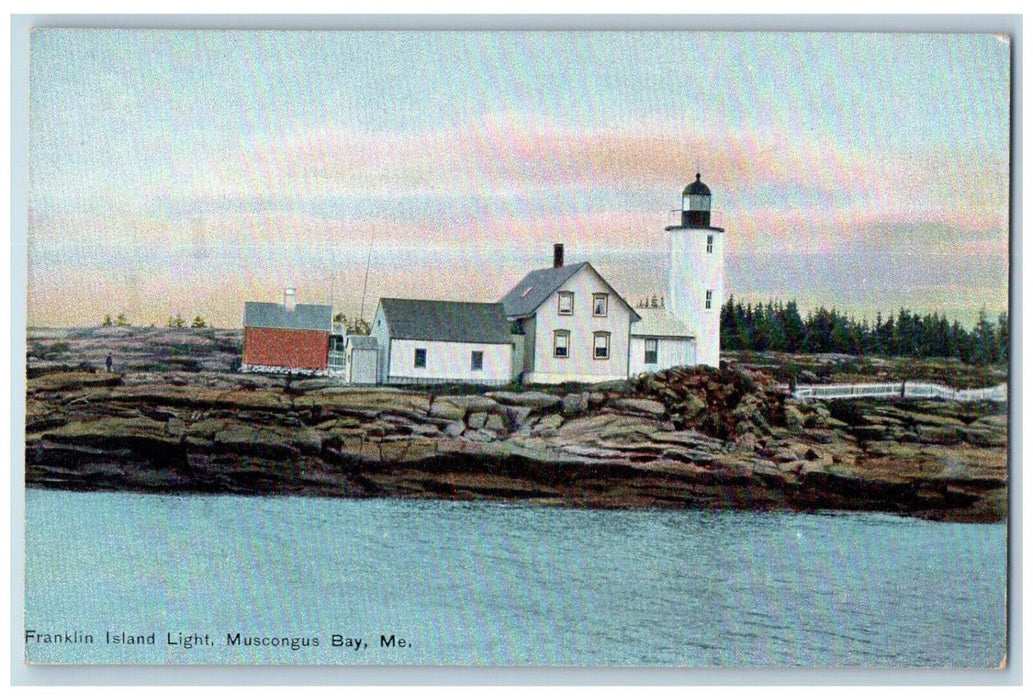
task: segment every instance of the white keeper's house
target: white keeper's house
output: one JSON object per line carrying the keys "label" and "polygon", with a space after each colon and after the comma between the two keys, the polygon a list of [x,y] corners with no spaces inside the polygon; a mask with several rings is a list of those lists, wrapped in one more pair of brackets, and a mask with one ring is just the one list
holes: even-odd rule
{"label": "white keeper's house", "polygon": [[506,318],[514,323],[523,347],[517,354],[523,356],[519,376],[523,383],[597,382],[626,378],[628,374],[632,322],[639,320],[639,315],[587,261],[565,266],[563,244],[555,244],[553,267],[529,272],[502,300]]}

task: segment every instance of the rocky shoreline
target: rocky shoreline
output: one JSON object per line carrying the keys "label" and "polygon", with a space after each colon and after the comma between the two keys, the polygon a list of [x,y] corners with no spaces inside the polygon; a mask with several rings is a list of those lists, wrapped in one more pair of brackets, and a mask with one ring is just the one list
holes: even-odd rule
{"label": "rocky shoreline", "polygon": [[1002,522],[1007,516],[1007,409],[1005,405],[904,401],[797,402],[787,397],[770,374],[737,367],[678,369],[607,385],[451,395],[426,389],[349,388],[327,379],[298,380],[216,371],[141,371],[107,374],[53,366],[30,368],[26,404],[26,486],[42,488],[177,493],[516,500],[541,504],[601,508],[712,508],[869,511],[962,522]]}

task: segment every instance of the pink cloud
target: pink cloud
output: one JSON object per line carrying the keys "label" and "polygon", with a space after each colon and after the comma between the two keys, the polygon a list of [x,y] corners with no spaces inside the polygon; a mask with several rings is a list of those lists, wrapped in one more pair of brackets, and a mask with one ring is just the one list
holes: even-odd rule
{"label": "pink cloud", "polygon": [[[281,140],[248,143],[209,162],[178,164],[180,196],[195,206],[197,218],[183,220],[121,208],[109,214],[57,215],[30,211],[30,318],[86,322],[112,310],[110,299],[125,300],[136,316],[165,317],[171,304],[210,312],[215,322],[237,326],[242,299],[275,298],[286,279],[326,297],[333,278],[339,302],[357,310],[360,301],[355,282],[371,237],[380,252],[398,250],[397,265],[381,263],[369,294],[373,304],[379,295],[493,299],[529,268],[548,264],[552,242],[565,242],[570,260],[594,259],[603,251],[667,251],[666,210],[677,206],[680,190],[692,175],[697,153],[714,192],[719,224],[728,228],[728,255],[782,250],[836,254],[898,229],[928,232],[908,240],[917,254],[1007,256],[1008,164],[973,153],[962,169],[943,151],[876,154],[826,144],[816,135],[786,135],[740,129],[715,138],[679,124],[646,123],[634,131],[615,128],[579,131],[520,115],[504,114],[445,130],[404,135],[361,132],[329,127]],[[292,205],[311,199],[366,196],[397,202],[369,212],[314,215]],[[459,205],[437,217],[414,220],[406,199],[419,195],[473,195],[487,203]],[[99,280],[86,267],[97,251],[126,248],[125,273]],[[598,192],[638,192],[635,202],[655,197],[656,205],[637,208],[625,201],[597,201]],[[177,250],[168,269],[142,272],[151,251]],[[529,194],[550,199],[549,212],[523,207],[518,196]],[[756,191],[786,192],[786,203],[756,197]],[[267,198],[284,199],[283,206],[248,203]],[[419,250],[427,251],[427,262],[414,265]],[[231,270],[212,273],[216,262]],[[244,211],[227,210],[226,200]],[[621,279],[634,277],[621,267]]]}

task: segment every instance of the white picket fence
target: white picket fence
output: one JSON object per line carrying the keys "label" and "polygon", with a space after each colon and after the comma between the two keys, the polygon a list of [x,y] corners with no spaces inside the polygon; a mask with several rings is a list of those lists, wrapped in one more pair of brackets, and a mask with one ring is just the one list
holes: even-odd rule
{"label": "white picket fence", "polygon": [[1008,398],[1008,389],[1007,384],[978,389],[956,389],[933,383],[913,382],[890,383],[817,385],[798,385],[793,393],[795,399],[815,399],[886,398],[909,398],[940,399],[966,402],[977,401],[999,401],[1006,402]]}

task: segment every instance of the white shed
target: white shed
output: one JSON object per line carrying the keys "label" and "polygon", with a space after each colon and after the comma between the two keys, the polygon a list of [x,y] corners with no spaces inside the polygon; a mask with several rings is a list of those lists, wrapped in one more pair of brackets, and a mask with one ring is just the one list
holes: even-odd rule
{"label": "white shed", "polygon": [[344,349],[346,372],[346,380],[353,384],[377,384],[378,348],[378,341],[374,337],[362,335],[348,335],[345,341]]}
{"label": "white shed", "polygon": [[647,372],[655,372],[675,366],[693,366],[697,364],[697,335],[666,308],[641,308],[636,310],[642,319],[632,324],[630,350],[629,375],[633,376]]}
{"label": "white shed", "polygon": [[371,331],[379,346],[378,379],[380,383],[391,384],[446,383],[457,382],[499,386],[511,381],[513,342],[502,304],[384,298],[380,300]]}

